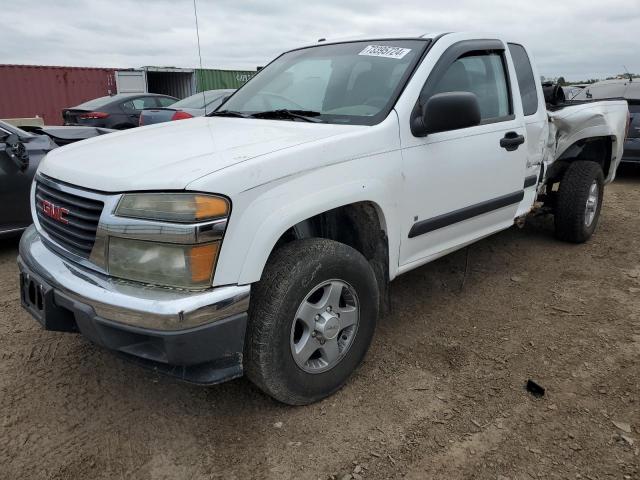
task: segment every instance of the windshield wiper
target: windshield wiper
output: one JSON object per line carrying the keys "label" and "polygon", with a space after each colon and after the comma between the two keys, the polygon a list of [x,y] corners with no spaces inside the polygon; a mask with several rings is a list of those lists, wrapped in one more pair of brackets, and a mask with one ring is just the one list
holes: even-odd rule
{"label": "windshield wiper", "polygon": [[251,114],[251,117],[269,119],[300,119],[308,122],[323,123],[324,121],[318,118],[313,118],[322,114],[316,111],[302,110],[276,109],[268,111],[258,112]]}
{"label": "windshield wiper", "polygon": [[249,118],[251,117],[247,114],[240,112],[228,110],[222,110],[220,111],[215,111],[208,114],[206,115],[209,116],[221,116],[232,117],[245,118]]}

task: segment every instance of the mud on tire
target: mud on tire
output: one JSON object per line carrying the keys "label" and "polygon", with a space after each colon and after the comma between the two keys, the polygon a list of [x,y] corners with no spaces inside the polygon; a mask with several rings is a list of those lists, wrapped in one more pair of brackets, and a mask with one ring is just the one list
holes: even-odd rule
{"label": "mud on tire", "polygon": [[[375,275],[368,261],[356,250],[344,244],[326,239],[305,239],[288,243],[273,253],[266,266],[261,279],[253,288],[245,346],[244,365],[246,376],[264,392],[281,402],[292,405],[302,405],[312,403],[330,395],[342,387],[348,378],[361,362],[367,351],[372,339],[378,314],[379,296]],[[318,285],[332,281],[347,284],[357,297],[358,313],[357,328],[349,339],[349,347],[344,349],[336,364],[329,369],[311,373],[303,368],[294,356],[292,345],[299,309]]]}

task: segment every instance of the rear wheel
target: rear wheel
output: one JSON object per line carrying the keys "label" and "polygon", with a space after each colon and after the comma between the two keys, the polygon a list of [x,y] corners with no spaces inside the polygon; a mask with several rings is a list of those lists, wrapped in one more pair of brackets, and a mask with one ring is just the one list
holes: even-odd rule
{"label": "rear wheel", "polygon": [[562,240],[577,243],[582,243],[589,239],[595,230],[598,222],[602,204],[604,185],[604,176],[600,165],[594,162],[586,161],[574,161],[569,166],[562,177],[558,192],[554,221],[556,237]]}
{"label": "rear wheel", "polygon": [[327,239],[309,239],[291,242],[274,253],[265,268],[262,280],[253,287],[245,355],[245,370],[248,378],[269,395],[282,402],[294,405],[309,404],[330,395],[339,389],[361,362],[371,342],[378,314],[378,290],[375,275],[367,260],[357,251],[346,245]]}

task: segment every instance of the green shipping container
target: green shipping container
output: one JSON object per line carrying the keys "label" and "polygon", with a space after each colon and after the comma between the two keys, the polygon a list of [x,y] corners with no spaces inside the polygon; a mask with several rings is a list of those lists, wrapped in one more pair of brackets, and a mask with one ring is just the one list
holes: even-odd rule
{"label": "green shipping container", "polygon": [[226,70],[204,69],[196,69],[196,88],[197,92],[219,89],[236,89],[240,87],[256,74],[256,71],[242,71]]}

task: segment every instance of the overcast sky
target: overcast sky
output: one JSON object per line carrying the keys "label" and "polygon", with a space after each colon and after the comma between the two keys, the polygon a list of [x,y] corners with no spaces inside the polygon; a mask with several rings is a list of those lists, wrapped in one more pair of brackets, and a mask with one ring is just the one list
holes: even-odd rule
{"label": "overcast sky", "polygon": [[[251,69],[265,64],[283,51],[318,39],[360,35],[410,34],[446,31],[473,31],[496,32],[525,43],[533,50],[541,75],[553,77],[561,75],[570,80],[603,77],[621,72],[625,64],[630,71],[640,73],[640,0],[473,0],[314,0],[197,0],[203,65],[208,68]],[[119,67],[161,66],[194,67],[198,65],[193,0],[3,0],[0,33],[0,63]]]}

